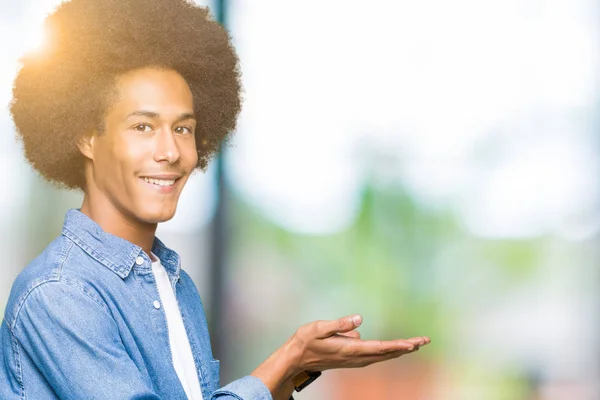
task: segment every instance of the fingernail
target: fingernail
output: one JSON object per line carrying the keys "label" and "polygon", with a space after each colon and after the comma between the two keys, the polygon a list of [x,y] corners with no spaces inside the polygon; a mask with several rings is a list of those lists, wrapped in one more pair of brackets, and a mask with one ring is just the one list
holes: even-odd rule
{"label": "fingernail", "polygon": [[362,322],[362,317],[359,315],[355,315],[357,316],[352,317],[352,320],[355,326],[358,327]]}

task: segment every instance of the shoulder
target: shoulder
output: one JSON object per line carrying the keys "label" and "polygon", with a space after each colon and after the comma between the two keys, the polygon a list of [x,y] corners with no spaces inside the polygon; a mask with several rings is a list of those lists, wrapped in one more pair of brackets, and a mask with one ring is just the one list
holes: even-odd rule
{"label": "shoulder", "polygon": [[176,295],[182,307],[186,308],[191,308],[193,313],[197,313],[204,314],[204,309],[202,300],[198,289],[190,275],[181,268],[179,280],[176,285]]}
{"label": "shoulder", "polygon": [[187,293],[192,294],[196,297],[200,298],[200,295],[194,281],[188,273],[184,269],[180,269],[179,275],[178,290],[181,289],[186,291]]}
{"label": "shoulder", "polygon": [[[81,254],[82,250],[66,237],[60,236],[52,242],[18,274],[13,284],[5,309],[4,319],[10,327],[18,317],[19,312],[26,302],[44,301],[51,301],[52,297],[60,292],[70,292],[74,295],[81,295],[89,298],[101,304],[85,287],[84,282],[80,282],[79,275],[72,273],[74,269],[84,267],[89,261]],[[63,307],[65,302],[56,303]],[[44,296],[40,296],[43,292]]]}
{"label": "shoulder", "polygon": [[195,285],[192,279],[188,273],[182,268],[181,270],[180,268],[180,279],[182,284],[190,284],[194,286],[195,288]]}

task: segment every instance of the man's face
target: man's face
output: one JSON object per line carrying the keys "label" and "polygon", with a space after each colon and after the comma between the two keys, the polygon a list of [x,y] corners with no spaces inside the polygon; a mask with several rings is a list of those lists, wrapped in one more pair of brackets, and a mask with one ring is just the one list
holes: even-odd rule
{"label": "man's face", "polygon": [[95,136],[92,147],[93,157],[93,178],[88,177],[88,194],[105,197],[103,203],[114,207],[127,218],[146,223],[157,223],[171,219],[174,215],[180,194],[190,174],[197,165],[198,157],[194,135],[196,122],[193,111],[193,98],[188,85],[182,76],[172,70],[145,68],[129,72],[121,77],[117,90],[118,95],[107,114],[104,134]]}

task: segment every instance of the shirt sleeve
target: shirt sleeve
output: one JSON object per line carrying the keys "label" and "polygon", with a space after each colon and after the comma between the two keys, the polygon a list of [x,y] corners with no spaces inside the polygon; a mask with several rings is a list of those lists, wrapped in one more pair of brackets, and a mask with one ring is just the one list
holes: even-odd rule
{"label": "shirt sleeve", "polygon": [[212,394],[211,399],[220,400],[273,400],[270,392],[264,383],[259,378],[248,375],[229,384],[216,391]]}
{"label": "shirt sleeve", "polygon": [[152,389],[151,384],[145,380],[133,361],[128,355],[120,338],[117,325],[107,309],[99,299],[95,299],[82,288],[75,284],[62,280],[43,283],[32,290],[24,301],[16,317],[12,331],[21,347],[33,361],[60,399],[87,399],[91,400],[116,399],[159,400],[160,398]]}

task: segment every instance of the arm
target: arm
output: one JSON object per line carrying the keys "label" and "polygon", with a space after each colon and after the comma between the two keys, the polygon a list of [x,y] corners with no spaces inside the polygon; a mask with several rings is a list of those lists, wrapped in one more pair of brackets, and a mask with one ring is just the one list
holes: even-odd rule
{"label": "arm", "polygon": [[[235,382],[216,392],[213,399],[226,400],[241,399],[264,400],[288,400],[293,391],[292,378],[303,371],[320,371],[339,368],[358,368],[399,357],[418,350],[420,346],[430,343],[429,337],[417,337],[405,340],[380,341],[376,340],[368,341],[362,340],[356,329],[362,322],[362,318],[356,315],[332,321],[318,321],[302,326],[283,346],[278,349],[247,377]],[[237,391],[239,386],[245,380],[253,384],[245,387],[253,387],[257,391],[245,391],[246,398]],[[233,389],[223,391],[229,386]]]}
{"label": "arm", "polygon": [[45,283],[38,286],[29,293],[15,318],[12,328],[13,334],[23,350],[34,362],[59,398],[64,399],[114,399],[159,400],[160,398],[152,389],[151,383],[144,380],[138,369],[125,350],[118,333],[117,325],[106,308],[77,285],[62,281]]}

